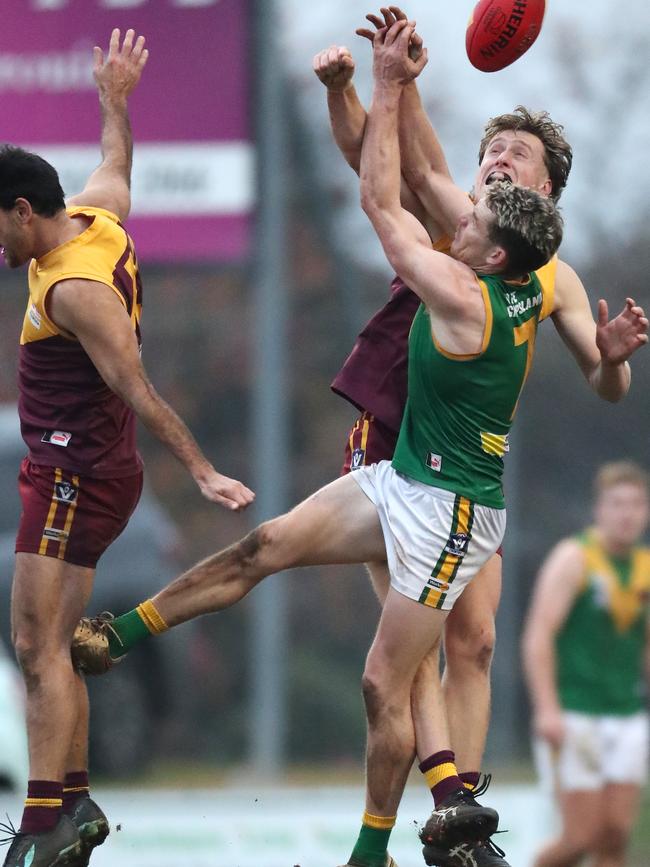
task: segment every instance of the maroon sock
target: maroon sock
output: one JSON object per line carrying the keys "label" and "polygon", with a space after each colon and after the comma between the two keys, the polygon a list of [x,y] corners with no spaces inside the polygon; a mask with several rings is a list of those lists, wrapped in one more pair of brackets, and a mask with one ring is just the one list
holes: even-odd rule
{"label": "maroon sock", "polygon": [[419,769],[424,775],[433,795],[434,801],[437,808],[452,792],[462,789],[463,785],[459,777],[455,764],[455,754],[450,750],[444,750],[436,753],[426,759],[419,765]]}
{"label": "maroon sock", "polygon": [[475,789],[478,785],[480,778],[480,772],[468,772],[460,773],[459,776],[461,780],[465,787],[471,790]]}
{"label": "maroon sock", "polygon": [[63,785],[63,812],[67,815],[71,815],[77,802],[82,798],[89,796],[89,783],[88,770],[67,773]]}
{"label": "maroon sock", "polygon": [[53,829],[58,822],[61,815],[62,801],[62,783],[57,781],[30,780],[28,784],[28,790],[19,832],[27,834],[35,834],[44,833]]}

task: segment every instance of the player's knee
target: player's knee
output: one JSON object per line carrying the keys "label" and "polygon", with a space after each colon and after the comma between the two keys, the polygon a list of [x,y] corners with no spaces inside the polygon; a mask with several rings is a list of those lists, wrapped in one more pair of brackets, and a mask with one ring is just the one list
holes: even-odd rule
{"label": "player's knee", "polygon": [[496,640],[495,624],[491,617],[482,622],[478,622],[468,625],[455,622],[450,617],[446,624],[445,653],[447,664],[452,668],[457,667],[470,668],[484,674],[489,672],[494,652]]}
{"label": "player's knee", "polygon": [[247,534],[241,541],[237,543],[236,553],[241,569],[246,570],[257,565],[259,561],[268,556],[273,549],[275,544],[275,534],[273,531],[273,520],[262,524]]}
{"label": "player's knee", "polygon": [[386,662],[374,659],[372,654],[368,657],[362,678],[362,692],[368,721],[371,725],[376,722],[380,716],[385,718],[387,716],[393,717],[401,715],[405,708],[409,707],[410,685],[406,683],[404,678],[397,679],[390,666]]}
{"label": "player's knee", "polygon": [[40,682],[50,654],[45,652],[44,646],[36,640],[33,631],[25,629],[14,630],[12,637],[15,654],[28,690],[36,688]]}

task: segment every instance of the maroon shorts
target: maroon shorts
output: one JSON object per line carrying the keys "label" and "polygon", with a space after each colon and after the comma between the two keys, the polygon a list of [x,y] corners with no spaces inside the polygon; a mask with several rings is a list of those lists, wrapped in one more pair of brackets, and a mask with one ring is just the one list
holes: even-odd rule
{"label": "maroon shorts", "polygon": [[[349,434],[345,450],[345,461],[340,475],[344,475],[363,466],[370,465],[385,460],[392,460],[398,436],[393,430],[379,421],[369,413],[364,412],[354,424]],[[503,557],[502,547],[499,547],[496,553]]]}
{"label": "maroon shorts", "polygon": [[360,467],[377,463],[383,460],[392,460],[393,455],[397,441],[398,434],[378,420],[371,414],[364,412],[355,423],[349,434],[345,450],[345,459],[341,474],[344,475]]}
{"label": "maroon shorts", "polygon": [[16,540],[15,552],[33,553],[57,558],[76,565],[94,568],[99,558],[124,529],[140,498],[143,482],[143,473],[116,479],[97,479],[77,475],[59,468],[35,465],[25,458],[21,465],[18,482],[22,505],[22,512]]}

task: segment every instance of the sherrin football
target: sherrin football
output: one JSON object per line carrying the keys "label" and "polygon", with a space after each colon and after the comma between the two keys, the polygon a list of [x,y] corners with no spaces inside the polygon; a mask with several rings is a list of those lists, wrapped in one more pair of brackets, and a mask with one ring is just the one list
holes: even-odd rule
{"label": "sherrin football", "polygon": [[545,11],[545,0],[479,0],[473,11],[466,33],[466,48],[468,57],[473,66],[484,72],[492,72],[500,70],[513,63],[529,49],[540,33]]}

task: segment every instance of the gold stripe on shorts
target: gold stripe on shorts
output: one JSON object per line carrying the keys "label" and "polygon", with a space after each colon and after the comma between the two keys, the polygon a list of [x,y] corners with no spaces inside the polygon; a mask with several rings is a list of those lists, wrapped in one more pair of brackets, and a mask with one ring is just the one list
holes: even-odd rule
{"label": "gold stripe on shorts", "polygon": [[56,485],[62,481],[62,469],[57,467],[55,470],[55,482],[51,501],[45,526],[38,553],[41,555],[46,555],[48,544],[51,540],[45,535],[45,530],[49,530],[53,529],[53,525],[58,505]]}
{"label": "gold stripe on shorts", "polygon": [[[463,557],[446,550],[449,543],[446,544],[430,576],[441,584],[434,587],[426,586],[421,595],[419,601],[426,605],[433,607],[441,607],[460,566]],[[456,534],[465,534],[469,535],[473,521],[474,505],[468,498],[457,495],[454,502],[454,509],[450,533],[450,537]]]}
{"label": "gold stripe on shorts", "polygon": [[73,522],[78,500],[79,490],[79,475],[72,475],[72,483],[76,489],[76,493],[73,501],[68,506],[68,510],[64,527],[63,535],[59,545],[58,559],[64,559],[66,549],[70,531]]}

